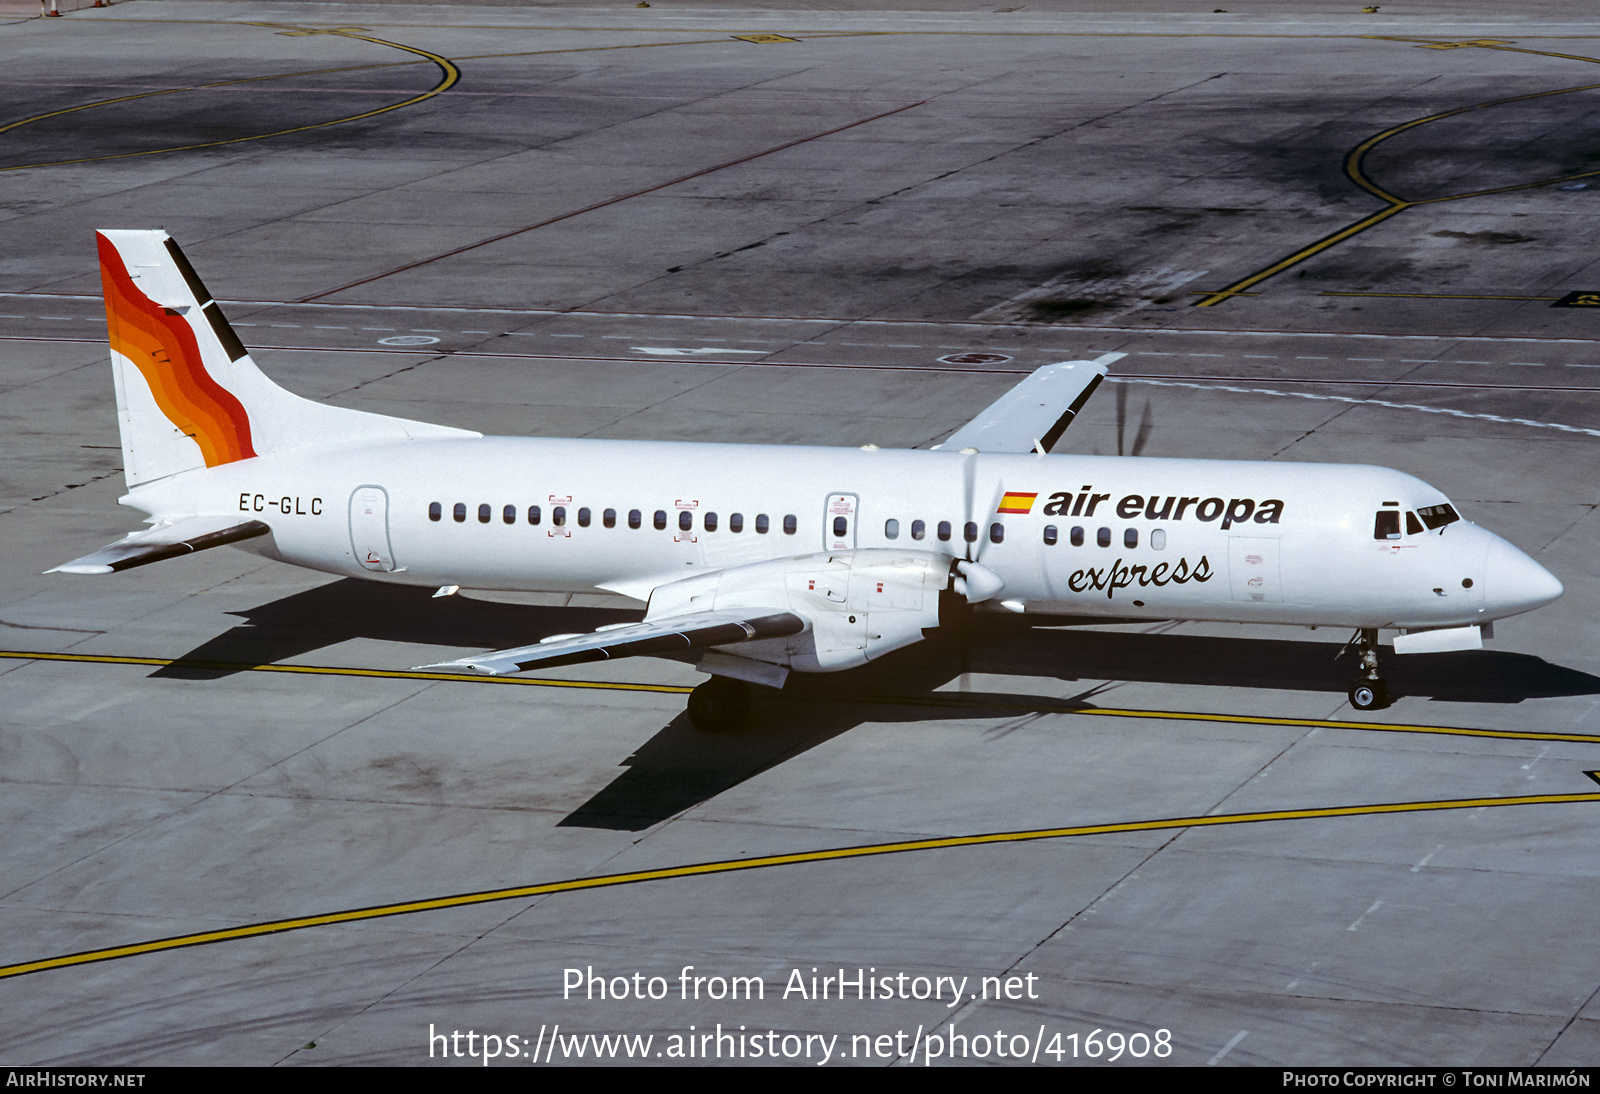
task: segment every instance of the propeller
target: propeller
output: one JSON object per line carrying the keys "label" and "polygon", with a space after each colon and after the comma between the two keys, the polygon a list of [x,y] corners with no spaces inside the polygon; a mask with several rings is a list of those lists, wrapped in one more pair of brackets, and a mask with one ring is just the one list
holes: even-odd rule
{"label": "propeller", "polygon": [[1125,455],[1140,456],[1148,442],[1153,426],[1153,413],[1150,399],[1146,397],[1141,413],[1139,424],[1130,451],[1125,446],[1128,391],[1126,383],[1118,383],[1116,390],[1116,422],[1117,454],[1121,456]]}
{"label": "propeller", "polygon": [[[980,562],[983,546],[987,541],[975,507],[977,492],[977,450],[963,450],[963,524],[960,532],[964,542],[964,558],[952,563],[953,579],[952,588],[970,603],[978,603],[992,599],[1004,590],[1004,581],[1000,576]],[[997,482],[994,495],[986,512],[995,512],[1004,496],[1004,485]],[[977,535],[969,540],[966,534],[967,526],[976,527]]]}

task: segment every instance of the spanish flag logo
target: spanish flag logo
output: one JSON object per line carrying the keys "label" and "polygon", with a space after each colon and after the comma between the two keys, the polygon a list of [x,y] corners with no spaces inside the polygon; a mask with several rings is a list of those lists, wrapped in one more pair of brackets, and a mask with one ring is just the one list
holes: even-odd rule
{"label": "spanish flag logo", "polygon": [[1005,514],[1028,515],[1038,494],[1034,493],[1008,492],[1003,496],[996,513]]}

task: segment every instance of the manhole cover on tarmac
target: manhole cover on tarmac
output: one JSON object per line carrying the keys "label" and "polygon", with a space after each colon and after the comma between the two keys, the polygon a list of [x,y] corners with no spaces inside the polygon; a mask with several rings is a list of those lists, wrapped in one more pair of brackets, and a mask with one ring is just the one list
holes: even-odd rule
{"label": "manhole cover on tarmac", "polygon": [[440,339],[434,337],[422,335],[401,335],[388,337],[379,340],[379,344],[391,346],[420,346],[438,343]]}
{"label": "manhole cover on tarmac", "polygon": [[967,352],[948,355],[938,358],[939,362],[949,364],[995,364],[1013,361],[1013,356],[995,353],[973,352]]}

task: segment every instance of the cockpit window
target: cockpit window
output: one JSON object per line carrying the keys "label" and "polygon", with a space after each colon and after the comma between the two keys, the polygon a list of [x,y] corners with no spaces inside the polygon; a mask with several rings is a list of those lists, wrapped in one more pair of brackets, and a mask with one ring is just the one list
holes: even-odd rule
{"label": "cockpit window", "polygon": [[1376,513],[1374,536],[1375,540],[1397,540],[1401,538],[1400,523],[1400,513],[1396,510],[1381,510]]}
{"label": "cockpit window", "polygon": [[1422,524],[1415,513],[1407,511],[1406,516],[1406,535],[1416,535],[1422,533],[1424,529]]}
{"label": "cockpit window", "polygon": [[1423,522],[1429,530],[1436,530],[1461,519],[1451,505],[1446,504],[1432,506],[1420,507],[1417,511]]}

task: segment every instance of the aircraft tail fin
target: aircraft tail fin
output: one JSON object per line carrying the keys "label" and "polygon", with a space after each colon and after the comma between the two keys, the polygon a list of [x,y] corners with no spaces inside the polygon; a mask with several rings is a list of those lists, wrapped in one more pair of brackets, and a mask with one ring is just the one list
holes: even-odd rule
{"label": "aircraft tail fin", "polygon": [[479,436],[473,432],[337,407],[301,398],[272,383],[259,369],[175,241],[164,230],[101,230],[97,236],[126,477],[129,488],[186,471],[217,466],[297,447],[420,437]]}

